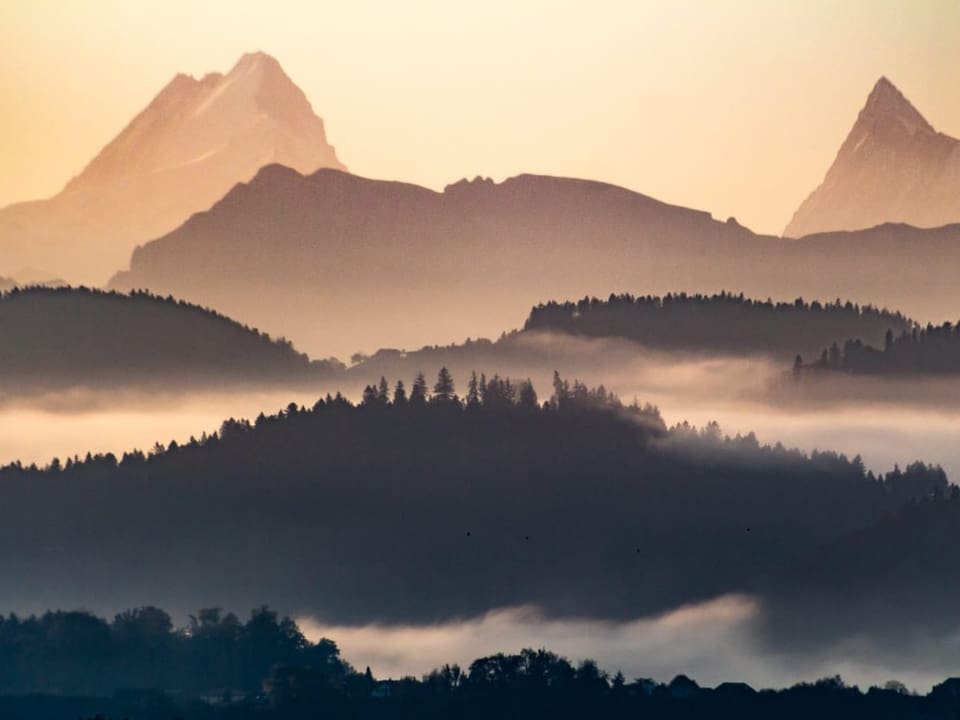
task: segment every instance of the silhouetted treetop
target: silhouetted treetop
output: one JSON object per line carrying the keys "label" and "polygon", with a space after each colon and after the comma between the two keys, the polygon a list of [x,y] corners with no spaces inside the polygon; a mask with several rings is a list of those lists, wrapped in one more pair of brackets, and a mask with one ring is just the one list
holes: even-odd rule
{"label": "silhouetted treetop", "polygon": [[866,375],[908,375],[927,376],[960,374],[960,325],[947,322],[939,326],[929,324],[924,328],[903,329],[896,335],[892,330],[887,332],[883,340],[881,349],[857,340],[846,340],[842,346],[835,342],[823,350],[819,358],[807,367],[814,370],[837,370]]}
{"label": "silhouetted treetop", "polygon": [[868,342],[880,342],[888,330],[898,333],[912,328],[914,323],[899,313],[840,301],[824,304],[798,299],[791,303],[751,300],[741,294],[689,295],[681,293],[658,296],[609,295],[609,299],[585,298],[577,302],[551,302],[534,307],[523,328],[528,331],[550,331],[590,337],[619,337],[639,342],[652,348],[749,354],[793,355],[815,351],[824,345],[850,337],[859,337]]}

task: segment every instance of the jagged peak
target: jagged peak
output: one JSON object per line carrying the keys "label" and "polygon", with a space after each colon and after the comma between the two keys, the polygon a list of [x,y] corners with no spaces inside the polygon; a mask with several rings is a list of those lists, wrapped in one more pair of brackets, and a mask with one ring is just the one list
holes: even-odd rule
{"label": "jagged peak", "polygon": [[923,116],[893,83],[885,76],[881,76],[872,89],[860,114],[859,122],[894,121],[912,134],[919,132],[930,133],[935,133],[934,129]]}

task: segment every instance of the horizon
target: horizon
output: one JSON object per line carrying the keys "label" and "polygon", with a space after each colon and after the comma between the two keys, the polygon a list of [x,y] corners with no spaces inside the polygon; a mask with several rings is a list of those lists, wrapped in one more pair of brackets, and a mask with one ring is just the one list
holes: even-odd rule
{"label": "horizon", "polygon": [[[262,51],[276,58],[325,122],[328,138],[350,171],[365,177],[408,182],[438,190],[463,177],[485,176],[498,181],[523,173],[585,178],[619,185],[670,204],[704,210],[721,219],[731,217],[758,233],[780,235],[798,206],[820,182],[878,77],[888,77],[940,133],[960,136],[960,94],[953,92],[960,51],[951,40],[960,30],[960,7],[954,3],[848,3],[839,8],[824,2],[786,8],[746,0],[719,8],[653,2],[626,9],[613,4],[586,15],[577,5],[526,5],[518,11],[499,3],[477,12],[465,27],[463,11],[430,2],[410,11],[378,5],[374,22],[366,19],[371,7],[316,11],[297,3],[261,5],[234,14],[221,2],[194,9],[181,2],[150,13],[108,1],[92,14],[84,3],[10,3],[0,10],[6,47],[0,94],[9,112],[0,139],[9,171],[0,181],[0,205],[48,197],[60,191],[178,72],[198,77],[229,70],[243,53]],[[861,49],[853,63],[835,63],[853,45]],[[524,74],[514,71],[528,57],[537,57]],[[54,55],[41,52],[52,41],[62,50]],[[309,33],[320,22],[321,43]],[[195,32],[183,37],[186,22]]]}

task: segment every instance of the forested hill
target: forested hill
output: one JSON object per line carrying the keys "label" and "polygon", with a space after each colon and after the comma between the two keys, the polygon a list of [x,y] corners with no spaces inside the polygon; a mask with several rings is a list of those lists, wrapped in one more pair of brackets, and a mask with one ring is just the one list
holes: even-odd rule
{"label": "forested hill", "polygon": [[564,374],[606,378],[622,377],[626,368],[643,360],[643,350],[699,356],[768,356],[780,363],[794,360],[798,354],[805,358],[816,357],[823,347],[856,336],[866,342],[882,342],[887,330],[896,333],[912,330],[917,324],[900,313],[838,301],[827,304],[797,300],[791,303],[755,300],[725,292],[714,295],[669,294],[662,296],[611,295],[605,300],[589,297],[573,302],[548,302],[533,306],[522,329],[502,334],[498,340],[471,339],[459,344],[428,346],[412,351],[384,348],[370,356],[356,355],[347,376],[368,383],[382,376],[410,375],[424,368],[445,365],[461,375],[476,369],[520,378],[530,376],[542,377],[559,368]]}
{"label": "forested hill", "polygon": [[954,325],[948,322],[940,326],[929,325],[925,328],[915,328],[910,332],[903,330],[898,334],[889,331],[882,342],[882,350],[870,344],[857,340],[847,340],[842,347],[836,342],[824,350],[817,361],[808,366],[814,370],[837,370],[866,375],[937,376],[960,374],[960,324]]}
{"label": "forested hill", "polygon": [[312,362],[286,341],[275,339],[201,307],[137,292],[128,295],[81,288],[35,288],[9,290],[0,297],[0,395],[25,390],[79,386],[122,388],[135,383],[139,388],[154,382],[166,391],[183,386],[244,382],[285,383],[307,381],[326,375],[338,367],[327,362]]}
{"label": "forested hill", "polygon": [[623,407],[607,393],[557,379],[546,405],[528,382],[517,386],[497,377],[472,380],[459,387],[442,371],[431,394],[425,381],[369,387],[359,407],[339,397],[323,398],[311,410],[292,406],[276,416],[227,422],[216,436],[141,452],[56,462],[46,469],[10,466],[0,471],[1,507],[0,584],[13,607],[81,606],[96,609],[156,602],[181,612],[205,604],[255,605],[267,601],[334,622],[430,622],[480,615],[497,608],[531,605],[560,617],[633,618],[734,592],[762,592],[789,562],[848,532],[871,525],[912,497],[925,497],[947,485],[942,471],[917,464],[897,486],[866,471],[861,462],[826,453],[810,455],[758,444],[754,437],[724,439],[717,429],[666,428],[655,408]]}
{"label": "forested hill", "polygon": [[859,338],[865,343],[880,343],[889,330],[896,334],[912,329],[914,324],[900,313],[838,300],[834,303],[805,302],[801,299],[788,303],[755,300],[728,293],[711,295],[668,294],[662,297],[648,296],[612,295],[606,300],[585,298],[577,302],[551,302],[534,307],[523,328],[528,331],[550,331],[590,337],[622,337],[654,348],[737,354],[765,354],[783,357],[817,353],[822,347],[851,338]]}

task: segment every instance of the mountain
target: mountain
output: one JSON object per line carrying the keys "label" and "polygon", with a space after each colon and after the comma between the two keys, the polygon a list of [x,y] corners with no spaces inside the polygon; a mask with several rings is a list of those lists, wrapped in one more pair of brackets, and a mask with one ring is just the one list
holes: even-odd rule
{"label": "mountain", "polygon": [[921,227],[935,227],[960,221],[960,141],[936,131],[894,85],[886,77],[880,77],[821,185],[803,202],[784,231],[785,236],[794,238],[825,231],[862,229],[890,222],[905,223]]}
{"label": "mountain", "polygon": [[315,115],[305,95],[289,78],[275,59],[263,53],[245,54],[228,74],[212,73],[198,79],[179,73],[56,197],[12,205],[0,211],[0,272],[10,274],[27,264],[77,283],[100,284],[125,264],[134,246],[174,229],[195,212],[207,208],[238,182],[248,180],[263,166],[278,161],[307,173],[322,167],[343,168],[326,139],[323,121]]}
{"label": "mountain", "polygon": [[306,176],[277,164],[262,170],[252,182],[238,185],[207,212],[197,214],[175,231],[134,251],[130,271],[118,274],[110,283],[113,288],[149,288],[198,301],[327,353],[343,356],[361,348],[413,346],[462,339],[464,331],[488,336],[522,323],[524,311],[544,298],[607,294],[610,290],[635,288],[639,268],[708,245],[721,251],[758,240],[740,225],[716,222],[709,214],[670,205],[613,185],[576,179],[523,175],[497,183],[488,180],[460,181],[439,192],[409,184],[367,179],[328,169]]}
{"label": "mountain", "polygon": [[497,183],[488,180],[460,181],[439,192],[408,184],[367,179],[325,168],[307,176],[273,164],[261,170],[251,182],[239,184],[207,212],[198,213],[176,230],[135,250],[129,270],[112,278],[111,288],[143,288],[188,299],[288,338],[312,354],[347,356],[356,351],[462,341],[465,335],[496,337],[503,329],[521,326],[527,309],[550,298],[605,297],[612,293],[716,293],[731,289],[754,297],[832,301],[841,296],[861,305],[894,307],[921,322],[952,315],[960,300],[953,269],[960,261],[960,225],[928,230],[892,224],[859,232],[813,236],[800,243],[755,234],[735,221],[718,222],[707,213],[671,205],[620,187],[579,179],[522,175]]}
{"label": "mountain", "polygon": [[329,362],[312,362],[287,342],[274,339],[203,308],[142,293],[126,295],[84,289],[35,287],[24,290],[12,290],[0,296],[0,397],[72,387],[159,389],[164,393],[187,388],[244,385],[296,386],[314,382],[340,369]]}

